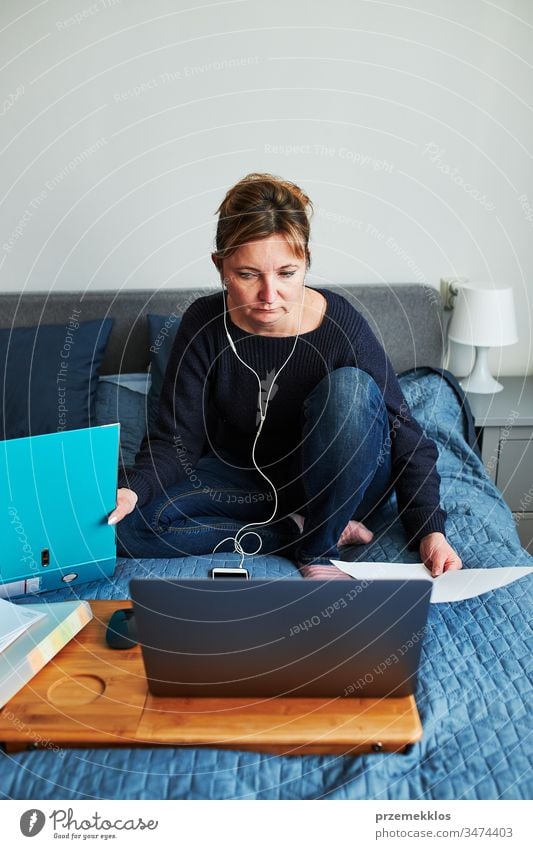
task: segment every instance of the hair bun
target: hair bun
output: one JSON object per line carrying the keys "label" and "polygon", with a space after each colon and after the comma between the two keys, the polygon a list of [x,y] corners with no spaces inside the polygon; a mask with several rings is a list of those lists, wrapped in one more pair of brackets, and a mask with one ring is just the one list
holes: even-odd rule
{"label": "hair bun", "polygon": [[217,211],[219,218],[217,227],[215,256],[220,270],[222,261],[244,244],[266,238],[276,233],[283,233],[296,255],[299,259],[305,258],[307,269],[310,265],[310,254],[308,246],[310,235],[310,219],[313,212],[313,206],[307,194],[297,185],[273,174],[260,172],[251,172],[244,177],[228,190]]}
{"label": "hair bun", "polygon": [[299,186],[276,175],[265,172],[251,172],[241,179],[237,185],[248,182],[257,181],[263,182],[267,185],[271,185],[273,190],[284,190],[290,194],[293,199],[297,201],[303,210],[309,209],[309,215],[313,215],[313,206],[311,200]]}

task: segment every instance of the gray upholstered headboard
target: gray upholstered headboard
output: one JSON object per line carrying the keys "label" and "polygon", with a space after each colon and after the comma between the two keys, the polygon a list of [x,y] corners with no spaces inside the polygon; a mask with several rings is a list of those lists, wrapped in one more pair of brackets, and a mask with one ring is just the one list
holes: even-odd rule
{"label": "gray upholstered headboard", "polygon": [[[150,313],[166,315],[181,314],[198,297],[219,290],[211,287],[206,289],[138,290],[122,291],[56,292],[4,293],[0,294],[0,327],[32,326],[38,324],[59,324],[66,323],[74,308],[81,311],[77,316],[79,322],[109,316],[115,319],[102,370],[103,374],[146,371],[149,363],[149,345],[145,316]],[[327,287],[347,297],[369,322],[388,354],[397,373],[415,366],[441,366],[447,316],[443,311],[438,291],[423,284],[400,284],[361,284],[342,287]]]}

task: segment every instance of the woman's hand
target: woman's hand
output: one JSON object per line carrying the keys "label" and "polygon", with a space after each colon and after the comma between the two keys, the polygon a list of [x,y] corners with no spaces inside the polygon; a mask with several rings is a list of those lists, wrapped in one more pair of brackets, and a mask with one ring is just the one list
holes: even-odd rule
{"label": "woman's hand", "polygon": [[133,511],[137,502],[138,498],[137,494],[133,491],[127,488],[119,488],[117,491],[116,506],[115,510],[110,513],[108,517],[108,524],[113,525],[119,522],[127,515]]}
{"label": "woman's hand", "polygon": [[454,550],[449,544],[443,534],[439,532],[433,532],[423,537],[420,542],[419,549],[421,558],[428,569],[430,569],[433,577],[437,577],[444,572],[451,570],[458,570],[462,568],[462,561]]}

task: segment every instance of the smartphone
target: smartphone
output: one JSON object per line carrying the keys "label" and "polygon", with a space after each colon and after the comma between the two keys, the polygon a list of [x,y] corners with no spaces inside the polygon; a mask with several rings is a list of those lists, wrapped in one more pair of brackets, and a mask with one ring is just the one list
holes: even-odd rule
{"label": "smartphone", "polygon": [[245,579],[249,579],[249,574],[247,569],[243,567],[234,568],[222,567],[213,567],[210,572],[210,578],[226,578]]}

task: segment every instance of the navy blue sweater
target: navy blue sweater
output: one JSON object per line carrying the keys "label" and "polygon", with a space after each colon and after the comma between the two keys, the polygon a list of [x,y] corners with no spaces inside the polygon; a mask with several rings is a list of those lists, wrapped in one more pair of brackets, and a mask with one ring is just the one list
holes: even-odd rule
{"label": "navy blue sweater", "polygon": [[[223,324],[223,292],[198,298],[184,314],[173,346],[164,380],[156,423],[142,442],[134,466],[119,475],[119,486],[129,487],[137,493],[139,506],[146,504],[171,485],[188,478],[198,459],[209,450],[228,456],[242,467],[252,469],[251,451],[258,424],[258,387],[256,378],[239,363],[228,343]],[[317,329],[301,335],[293,355],[277,381],[269,402],[268,413],[256,450],[256,458],[261,468],[272,465],[295,450],[300,440],[300,418],[304,399],[327,373],[344,366],[356,366],[371,375],[382,391],[388,412],[391,440],[392,478],[396,492],[400,516],[413,549],[424,534],[434,531],[444,532],[446,514],[439,505],[440,477],[436,469],[437,449],[412,416],[388,357],[365,319],[344,297],[324,289],[317,289],[327,298],[327,308],[321,324]],[[255,369],[268,387],[268,377],[283,364],[294,342],[294,337],[272,337],[248,333],[232,323],[228,314],[228,327],[240,356]]]}

